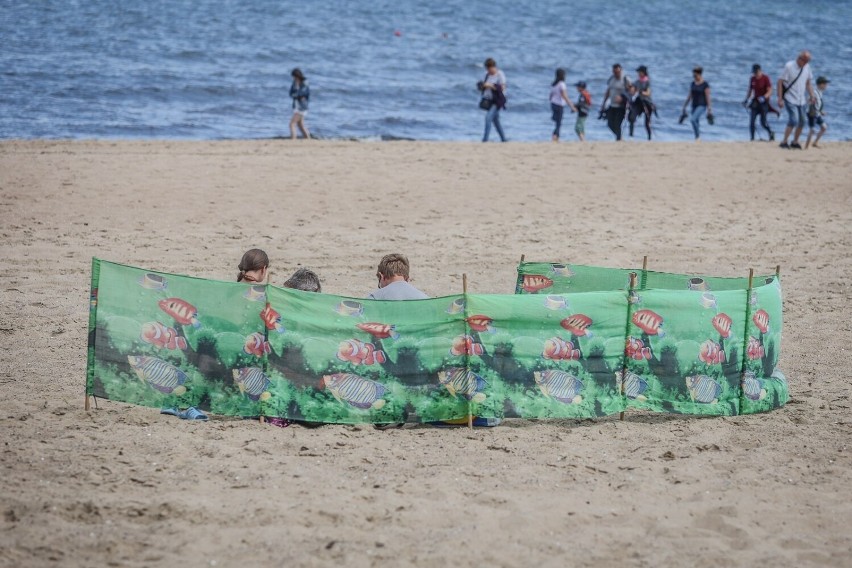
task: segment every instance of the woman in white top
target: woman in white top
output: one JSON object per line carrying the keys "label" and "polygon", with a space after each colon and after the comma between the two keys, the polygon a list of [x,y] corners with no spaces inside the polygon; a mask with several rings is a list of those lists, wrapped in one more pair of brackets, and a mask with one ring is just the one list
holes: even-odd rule
{"label": "woman in white top", "polygon": [[500,122],[499,114],[501,109],[505,108],[506,99],[505,95],[506,85],[506,81],[505,76],[502,71],[497,68],[496,62],[492,58],[488,58],[484,63],[487,72],[485,77],[478,85],[481,92],[482,100],[479,107],[486,110],[485,128],[482,142],[487,142],[489,138],[492,123],[496,129],[501,141],[505,142],[506,138]]}
{"label": "woman in white top", "polygon": [[565,82],[566,74],[565,69],[559,68],[555,72],[555,78],[552,84],[549,97],[552,113],[552,119],[555,123],[555,128],[552,135],[553,142],[559,141],[561,127],[564,111],[566,104],[571,108],[571,113],[576,112],[576,108],[567,95],[567,87]]}

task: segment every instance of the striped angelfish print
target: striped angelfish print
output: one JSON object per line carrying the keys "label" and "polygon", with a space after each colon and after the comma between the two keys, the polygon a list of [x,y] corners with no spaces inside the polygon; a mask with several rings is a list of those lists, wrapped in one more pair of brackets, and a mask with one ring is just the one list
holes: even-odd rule
{"label": "striped angelfish print", "polygon": [[[643,401],[647,398],[643,395],[649,384],[639,375],[631,371],[627,371],[623,386],[623,392],[628,398]],[[622,374],[620,371],[615,373],[617,381],[621,384],[622,378]]]}
{"label": "striped angelfish print", "polygon": [[146,383],[155,389],[165,394],[171,394],[180,395],[187,391],[183,385],[187,379],[187,375],[179,369],[159,358],[147,356],[127,356],[129,363],[141,381]]}
{"label": "striped angelfish print", "polygon": [[686,376],[686,384],[693,401],[704,403],[716,403],[721,392],[721,385],[707,375]]}
{"label": "striped angelfish print", "polygon": [[234,380],[240,391],[245,393],[252,401],[265,400],[271,397],[270,393],[267,390],[271,382],[259,367],[245,367],[247,368],[234,369],[233,374]]}
{"label": "striped angelfish print", "polygon": [[371,409],[380,409],[385,405],[385,401],[381,398],[386,392],[386,387],[380,383],[349,373],[337,373],[324,376],[322,380],[323,386],[330,391],[337,400],[348,404],[356,408],[364,410]]}
{"label": "striped angelfish print", "polygon": [[761,380],[757,378],[754,372],[749,371],[744,374],[742,387],[744,393],[747,398],[753,401],[759,401],[766,397],[766,391],[763,387],[763,384]]}
{"label": "striped angelfish print", "polygon": [[484,379],[471,371],[463,367],[452,367],[444,371],[438,373],[439,382],[446,387],[449,392],[454,396],[460,395],[473,402],[480,403],[486,399],[486,395],[482,391],[488,383]]}
{"label": "striped angelfish print", "polygon": [[583,401],[580,393],[584,387],[583,383],[578,378],[563,371],[557,370],[548,370],[540,372],[534,372],[534,378],[536,383],[543,394],[566,404],[578,404]]}

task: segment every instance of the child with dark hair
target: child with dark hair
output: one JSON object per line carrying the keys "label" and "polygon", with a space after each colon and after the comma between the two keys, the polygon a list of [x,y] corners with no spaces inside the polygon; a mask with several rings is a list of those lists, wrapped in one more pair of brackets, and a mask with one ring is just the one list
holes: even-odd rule
{"label": "child with dark hair", "polygon": [[266,253],[260,249],[249,249],[243,256],[238,266],[239,271],[237,279],[238,282],[261,283],[266,279],[269,263],[269,259]]}
{"label": "child with dark hair", "polygon": [[296,289],[309,292],[321,293],[321,284],[318,275],[309,269],[304,268],[300,268],[282,285],[287,288]]}

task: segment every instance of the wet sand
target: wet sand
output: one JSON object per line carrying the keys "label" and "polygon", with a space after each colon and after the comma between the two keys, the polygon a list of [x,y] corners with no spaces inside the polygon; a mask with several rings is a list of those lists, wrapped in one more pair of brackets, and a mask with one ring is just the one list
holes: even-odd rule
{"label": "wet sand", "polygon": [[[823,150],[783,151],[770,144],[569,144],[379,143],[259,141],[225,142],[6,142],[0,143],[0,384],[2,447],[0,486],[0,566],[193,566],[274,565],[301,566],[568,566],[665,566],[844,565],[852,552],[850,355],[852,299],[852,144],[826,142]],[[644,414],[585,421],[509,422],[498,428],[472,431],[411,427],[388,431],[348,426],[282,429],[228,418],[190,424],[147,409],[102,400],[89,414],[82,409],[91,256],[153,269],[231,280],[243,250],[257,246],[269,252],[277,285],[301,265],[319,272],[326,292],[363,296],[374,286],[375,264],[386,251],[409,255],[415,284],[431,295],[458,293],[465,272],[472,292],[512,293],[518,258],[628,267],[648,255],[651,269],[732,276],[770,272],[780,263],[785,297],[785,325],[780,366],[789,380],[792,400],[785,408],[765,415],[707,419]]]}

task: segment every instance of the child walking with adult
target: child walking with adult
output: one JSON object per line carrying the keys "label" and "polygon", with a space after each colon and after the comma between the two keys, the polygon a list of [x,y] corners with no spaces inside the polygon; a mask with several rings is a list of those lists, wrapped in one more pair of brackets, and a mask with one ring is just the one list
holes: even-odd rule
{"label": "child walking with adult", "polygon": [[292,141],[297,138],[297,134],[296,129],[300,130],[305,139],[310,139],[310,134],[305,123],[309,105],[310,91],[307,80],[302,72],[298,67],[291,71],[292,81],[289,94],[292,99],[293,114],[290,121],[289,127]]}
{"label": "child walking with adult", "polygon": [[576,105],[577,111],[577,117],[575,125],[575,132],[581,142],[585,142],[585,124],[592,105],[592,98],[587,88],[586,82],[581,81],[575,84],[578,92],[578,97]]}
{"label": "child walking with adult", "polygon": [[[690,86],[690,91],[683,105],[681,117],[679,122],[682,123],[688,115],[693,129],[696,142],[700,141],[700,133],[699,122],[702,115],[706,113],[708,124],[712,125],[714,122],[714,117],[712,111],[710,89],[709,84],[703,79],[703,67],[697,67],[693,69],[693,81]],[[686,110],[687,106],[691,101],[691,113],[687,115]]]}
{"label": "child walking with adult", "polygon": [[481,93],[480,108],[486,110],[484,134],[482,141],[486,143],[489,139],[492,123],[495,128],[502,142],[507,141],[500,122],[500,111],[506,106],[506,79],[493,58],[488,58],[484,63],[486,74],[483,80],[477,84]]}
{"label": "child walking with adult", "polygon": [[828,126],[824,118],[825,113],[824,109],[823,94],[827,87],[830,81],[824,76],[819,76],[816,81],[817,88],[814,92],[814,98],[812,103],[808,109],[808,119],[809,131],[805,146],[805,150],[811,145],[811,141],[814,134],[815,127],[819,125],[819,130],[816,134],[813,144],[813,148],[820,148],[818,142],[826,131]]}
{"label": "child walking with adult", "polygon": [[555,70],[555,78],[551,86],[549,98],[552,114],[552,119],[555,123],[555,128],[552,135],[553,142],[558,142],[559,140],[565,105],[570,106],[572,114],[578,110],[570,100],[567,93],[567,87],[565,82],[566,72],[562,67]]}

